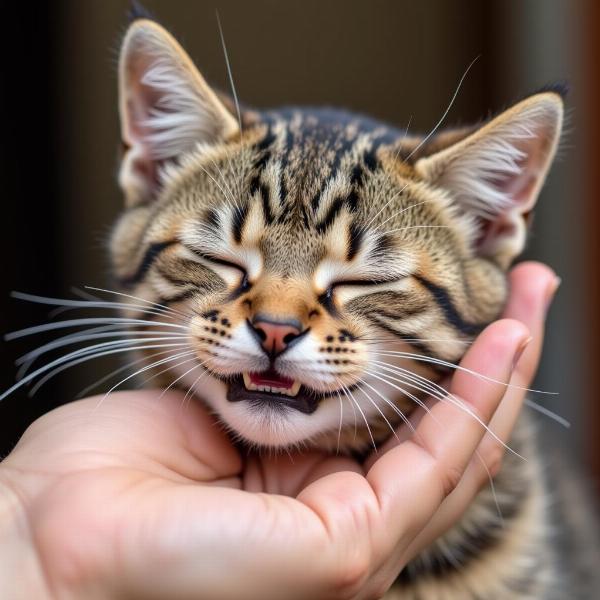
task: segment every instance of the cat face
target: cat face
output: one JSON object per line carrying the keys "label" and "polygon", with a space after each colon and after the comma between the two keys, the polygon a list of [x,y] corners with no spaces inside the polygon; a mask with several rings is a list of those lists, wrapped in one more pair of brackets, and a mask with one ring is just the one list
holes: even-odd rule
{"label": "cat face", "polygon": [[524,245],[526,216],[531,210],[553,157],[561,127],[562,100],[551,91],[530,97],[482,127],[451,131],[427,138],[412,137],[373,120],[339,111],[321,109],[244,112],[239,121],[206,83],[174,39],[155,23],[143,20],[133,24],[124,40],[120,66],[121,117],[125,149],[120,178],[127,206],[115,228],[111,245],[114,273],[127,292],[170,307],[185,330],[192,358],[168,373],[207,402],[233,434],[258,445],[283,446],[312,442],[326,448],[339,444],[357,449],[387,436],[426,393],[441,394],[434,381],[462,356],[469,341],[500,312],[506,295],[505,270]]}

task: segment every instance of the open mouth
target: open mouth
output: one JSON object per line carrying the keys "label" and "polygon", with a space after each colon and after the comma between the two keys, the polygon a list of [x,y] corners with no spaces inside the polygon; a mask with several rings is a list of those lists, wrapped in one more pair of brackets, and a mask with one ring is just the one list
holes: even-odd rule
{"label": "open mouth", "polygon": [[245,372],[228,380],[227,399],[232,402],[248,401],[257,405],[267,405],[282,408],[292,408],[306,414],[310,414],[315,411],[324,394],[308,389],[299,382],[281,375],[272,369],[259,373]]}
{"label": "open mouth", "polygon": [[291,397],[297,396],[301,386],[300,382],[280,375],[271,369],[261,373],[255,373],[243,372],[243,379],[246,389],[252,391],[256,391],[267,392],[277,394],[284,394]]}

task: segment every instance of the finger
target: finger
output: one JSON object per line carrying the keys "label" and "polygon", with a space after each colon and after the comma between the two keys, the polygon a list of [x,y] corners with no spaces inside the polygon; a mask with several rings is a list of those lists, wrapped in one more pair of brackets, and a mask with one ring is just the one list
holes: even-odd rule
{"label": "finger", "polygon": [[[544,324],[548,307],[560,281],[549,268],[539,263],[529,262],[518,265],[510,274],[511,294],[504,312],[506,317],[519,320],[527,326],[531,334],[531,341],[525,349],[514,370],[504,398],[490,426],[497,436],[506,442],[509,438],[519,414],[526,394],[526,388],[530,387],[538,367],[544,340]],[[486,446],[493,445],[493,440],[486,440],[481,451],[485,454]]]}
{"label": "finger", "polygon": [[[438,402],[422,419],[412,440],[396,447],[380,458],[369,471],[366,480],[370,487],[365,487],[358,477],[351,477],[352,485],[348,484],[348,474],[337,474],[326,477],[308,487],[299,497],[313,508],[336,531],[356,530],[357,514],[365,517],[376,530],[370,537],[377,541],[378,557],[387,556],[406,535],[415,535],[433,516],[443,500],[457,484],[485,432],[485,427],[499,404],[504,390],[502,386],[481,381],[460,371],[453,379],[451,393],[456,396],[460,395],[461,408],[452,402]],[[489,326],[479,337],[460,364],[494,379],[508,380],[514,359],[528,336],[528,330],[517,321],[504,320]]]}

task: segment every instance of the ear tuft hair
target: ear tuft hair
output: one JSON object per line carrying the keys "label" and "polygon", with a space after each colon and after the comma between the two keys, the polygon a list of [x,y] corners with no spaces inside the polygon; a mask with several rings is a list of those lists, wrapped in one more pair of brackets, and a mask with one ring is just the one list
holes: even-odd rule
{"label": "ear tuft hair", "polygon": [[527,97],[538,94],[547,93],[547,92],[556,94],[561,97],[563,101],[567,98],[570,92],[570,85],[568,81],[564,80],[560,80],[555,82],[550,82],[546,84],[537,90],[533,94],[529,94]]}
{"label": "ear tuft hair", "polygon": [[129,8],[127,12],[128,23],[131,24],[137,20],[144,19],[152,21],[156,21],[154,15],[144,6],[137,0],[130,0]]}

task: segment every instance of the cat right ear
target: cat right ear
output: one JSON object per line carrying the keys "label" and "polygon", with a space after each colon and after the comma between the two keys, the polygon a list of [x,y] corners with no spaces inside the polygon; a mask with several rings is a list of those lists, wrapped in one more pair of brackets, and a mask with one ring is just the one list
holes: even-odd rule
{"label": "cat right ear", "polygon": [[205,81],[189,57],[173,37],[163,28],[153,21],[142,19],[134,22],[127,32],[122,45],[119,64],[119,102],[122,138],[125,150],[119,176],[119,182],[125,194],[127,205],[131,206],[150,201],[156,196],[159,186],[159,170],[162,164],[175,160],[201,143],[214,144],[231,138],[239,133],[239,127],[233,115],[228,111]]}

